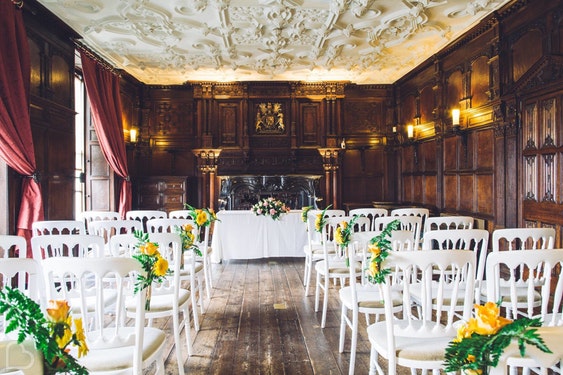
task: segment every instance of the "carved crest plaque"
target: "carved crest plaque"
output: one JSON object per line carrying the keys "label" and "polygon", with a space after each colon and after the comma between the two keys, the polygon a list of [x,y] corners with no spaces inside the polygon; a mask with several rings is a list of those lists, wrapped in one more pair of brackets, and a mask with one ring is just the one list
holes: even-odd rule
{"label": "carved crest plaque", "polygon": [[285,128],[281,103],[276,103],[269,102],[258,104],[257,108],[256,121],[255,129],[257,134],[282,134],[285,132]]}

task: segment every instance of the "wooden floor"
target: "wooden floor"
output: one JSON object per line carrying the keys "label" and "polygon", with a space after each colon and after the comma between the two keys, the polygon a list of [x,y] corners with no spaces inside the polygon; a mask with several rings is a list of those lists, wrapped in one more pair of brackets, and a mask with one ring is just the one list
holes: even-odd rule
{"label": "wooden floor", "polygon": [[[201,329],[196,335],[192,328],[194,354],[188,358],[183,334],[182,339],[185,356],[184,369],[187,374],[347,374],[349,363],[349,329],[344,353],[338,353],[340,310],[337,288],[333,286],[330,292],[329,309],[325,329],[320,329],[321,311],[314,313],[314,287],[310,291],[309,296],[304,296],[303,279],[303,258],[277,258],[273,259],[227,261],[214,266],[214,287],[211,300],[205,304],[205,313],[200,316]],[[365,331],[366,325],[362,315],[356,362],[356,374],[367,374],[369,363],[369,343]],[[170,334],[167,350],[166,374],[177,374],[178,370],[173,340]],[[162,320],[155,324],[170,332],[170,322]]]}

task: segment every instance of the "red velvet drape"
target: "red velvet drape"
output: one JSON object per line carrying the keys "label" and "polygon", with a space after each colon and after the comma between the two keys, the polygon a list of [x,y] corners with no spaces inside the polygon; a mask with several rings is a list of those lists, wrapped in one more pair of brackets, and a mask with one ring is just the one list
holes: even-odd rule
{"label": "red velvet drape", "polygon": [[119,77],[102,66],[83,51],[81,51],[81,58],[85,84],[92,109],[93,122],[103,155],[114,172],[123,179],[120,185],[119,211],[122,217],[125,217],[125,213],[131,209],[131,184],[128,171],[127,160],[122,124],[121,105],[119,85]]}
{"label": "red velvet drape", "polygon": [[34,148],[31,129],[29,109],[30,61],[29,48],[21,10],[17,9],[11,1],[0,1],[0,148],[0,157],[14,170],[25,177],[22,184],[22,197],[17,225],[19,235],[24,236],[29,240],[31,236],[31,225],[34,221],[43,220],[44,216],[41,189],[37,176]]}

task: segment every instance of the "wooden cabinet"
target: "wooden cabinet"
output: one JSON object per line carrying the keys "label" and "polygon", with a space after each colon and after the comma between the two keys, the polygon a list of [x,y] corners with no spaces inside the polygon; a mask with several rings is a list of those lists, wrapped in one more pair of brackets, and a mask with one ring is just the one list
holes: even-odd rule
{"label": "wooden cabinet", "polygon": [[174,210],[184,209],[184,204],[187,200],[187,176],[152,176],[145,177],[138,181],[137,186],[137,209],[147,209],[159,210],[168,212]]}

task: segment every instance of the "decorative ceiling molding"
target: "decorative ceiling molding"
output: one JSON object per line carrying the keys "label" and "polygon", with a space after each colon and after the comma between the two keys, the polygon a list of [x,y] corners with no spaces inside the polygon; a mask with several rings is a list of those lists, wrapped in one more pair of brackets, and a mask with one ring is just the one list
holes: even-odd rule
{"label": "decorative ceiling molding", "polygon": [[498,9],[509,0],[277,0],[119,0],[39,0],[39,2],[69,25],[83,38],[82,42],[117,68],[122,69],[143,83],[161,85],[182,84],[189,81],[211,81],[218,82],[275,80],[286,81],[348,81],[360,84],[388,84],[394,82],[461,35],[490,13]]}

